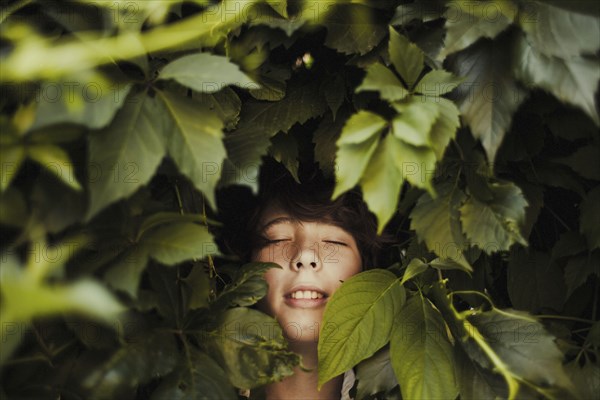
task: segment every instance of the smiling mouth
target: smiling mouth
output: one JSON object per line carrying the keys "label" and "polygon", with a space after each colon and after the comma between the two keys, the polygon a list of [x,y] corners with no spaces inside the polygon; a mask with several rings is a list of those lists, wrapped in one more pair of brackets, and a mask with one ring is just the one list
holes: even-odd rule
{"label": "smiling mouth", "polygon": [[322,307],[327,302],[328,298],[328,294],[314,288],[298,288],[291,291],[284,295],[285,303],[289,306],[296,308],[311,308]]}
{"label": "smiling mouth", "polygon": [[327,297],[327,295],[318,291],[312,290],[298,290],[292,292],[285,296],[292,299],[321,299]]}

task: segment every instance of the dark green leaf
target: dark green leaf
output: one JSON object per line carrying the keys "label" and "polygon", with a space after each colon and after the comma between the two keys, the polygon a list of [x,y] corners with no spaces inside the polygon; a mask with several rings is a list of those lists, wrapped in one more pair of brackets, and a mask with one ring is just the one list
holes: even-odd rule
{"label": "dark green leaf", "polygon": [[520,227],[525,217],[525,210],[527,203],[520,189],[512,183],[494,183],[489,186],[495,196],[492,201],[484,203],[472,196],[467,199],[460,209],[463,230],[468,239],[488,254],[501,250],[508,250],[513,243],[519,243],[526,246],[527,242],[520,232]]}
{"label": "dark green leaf", "polygon": [[389,349],[385,348],[376,353],[371,357],[358,364],[355,368],[358,381],[356,399],[362,399],[367,398],[371,395],[379,393],[386,393],[398,385],[390,360]]}
{"label": "dark green leaf", "polygon": [[114,399],[125,388],[134,388],[138,385],[145,383],[156,377],[165,376],[175,367],[178,357],[178,352],[174,338],[171,334],[150,332],[150,334],[138,337],[131,343],[122,347],[111,356],[106,363],[90,373],[84,381],[84,386],[91,392],[91,397],[95,399]]}
{"label": "dark green leaf", "polygon": [[211,289],[211,284],[210,279],[203,265],[199,264],[196,264],[188,275],[182,279],[185,285],[187,297],[187,305],[189,309],[208,308],[210,302],[208,302]]}
{"label": "dark green leaf", "polygon": [[564,276],[567,287],[567,298],[570,297],[577,288],[584,284],[590,275],[595,274],[597,278],[600,278],[600,251],[595,251],[589,253],[576,256],[569,259],[565,268]]}
{"label": "dark green leaf", "polygon": [[545,253],[537,251],[528,251],[522,248],[517,248],[509,254],[507,286],[511,302],[516,309],[525,310],[536,314],[543,308],[548,307],[558,311],[562,311],[566,291],[561,270],[556,263],[551,263],[550,257]]}
{"label": "dark green leaf", "polygon": [[591,399],[595,398],[600,390],[600,366],[596,363],[588,361],[582,368],[577,361],[573,361],[565,365],[565,370],[566,372],[573,382],[574,390],[579,399]]}
{"label": "dark green leaf", "polygon": [[320,332],[318,349],[319,357],[319,386],[352,367],[361,361],[371,356],[389,341],[393,320],[405,301],[405,291],[394,274],[388,271],[375,269],[358,274],[345,281],[329,300],[326,306],[323,321],[323,327]]}
{"label": "dark green leaf", "polygon": [[454,374],[452,347],[448,339],[444,320],[428,299],[418,294],[409,299],[396,318],[391,338],[390,352],[393,367],[404,399],[440,399],[455,398],[458,393]]}
{"label": "dark green leaf", "polygon": [[259,88],[257,84],[245,74],[241,72],[238,66],[230,61],[226,57],[205,53],[187,55],[173,61],[165,66],[160,73],[159,79],[173,79],[185,86],[199,92],[212,93],[217,92],[229,85],[235,85],[245,89],[254,89]]}
{"label": "dark green leaf", "polygon": [[345,98],[346,94],[346,90],[345,85],[344,78],[337,74],[333,79],[325,81],[322,85],[322,91],[324,92],[326,101],[332,113],[333,119],[335,121],[337,113]]}
{"label": "dark green leaf", "polygon": [[511,76],[510,53],[510,47],[511,43],[508,37],[503,36],[494,42],[482,41],[453,56],[450,63],[451,69],[456,75],[464,77],[465,83],[456,89],[459,107],[462,116],[471,129],[473,136],[481,141],[490,162],[494,161],[496,153],[502,142],[504,136],[510,127],[513,115],[525,97],[525,92],[519,87]]}
{"label": "dark green leaf", "polygon": [[225,129],[229,130],[234,129],[238,122],[241,108],[241,101],[237,94],[230,87],[226,87],[214,94],[193,92],[193,97],[199,101],[204,106],[215,113],[225,124]]}
{"label": "dark green leaf", "polygon": [[[385,25],[377,23],[375,11],[369,7],[361,4],[329,4],[325,9],[327,13],[326,17],[321,22],[327,29],[327,36],[324,44],[345,54],[351,54],[353,53],[364,54],[373,49],[382,40],[386,33]],[[318,14],[324,11],[317,11]],[[315,12],[307,10],[306,12]]]}
{"label": "dark green leaf", "polygon": [[515,44],[514,72],[516,77],[527,85],[538,87],[551,93],[560,100],[580,108],[598,125],[600,125],[600,116],[597,110],[594,97],[600,76],[600,68],[598,68],[597,61],[582,57],[572,57],[565,59],[545,55],[531,45],[525,37],[520,37]]}
{"label": "dark green leaf", "polygon": [[236,400],[238,398],[234,389],[230,384],[226,374],[220,366],[210,357],[206,354],[192,348],[190,348],[190,354],[186,361],[179,364],[173,373],[172,373],[164,379],[152,395],[151,400],[211,400],[215,399],[224,400]]}
{"label": "dark green leaf", "polygon": [[140,244],[128,250],[119,256],[117,260],[104,275],[104,281],[108,283],[112,288],[121,290],[127,293],[133,298],[137,298],[139,284],[142,272],[145,270],[148,260],[148,254],[149,250],[144,244]]}
{"label": "dark green leaf", "polygon": [[318,162],[320,169],[329,177],[335,176],[336,167],[335,164],[335,160],[337,148],[336,143],[339,138],[345,122],[346,112],[344,112],[344,115],[339,117],[334,121],[331,113],[327,113],[314,133],[313,137],[315,162]]}
{"label": "dark green leaf", "polygon": [[558,159],[555,161],[566,165],[583,177],[587,179],[600,180],[600,161],[598,158],[598,154],[600,154],[600,146],[593,144],[581,147],[572,154],[566,157]]}
{"label": "dark green leaf", "polygon": [[580,225],[580,231],[586,238],[589,248],[592,249],[600,248],[600,210],[597,205],[600,204],[600,186],[598,186],[588,192],[581,204]]}
{"label": "dark green leaf", "polygon": [[267,294],[268,289],[268,285],[263,277],[264,273],[269,269],[274,268],[282,268],[278,265],[273,263],[258,263],[254,262],[243,265],[237,272],[232,283],[226,285],[215,301],[213,306],[218,309],[222,309],[235,306],[249,306],[253,305],[259,300]]}
{"label": "dark green leaf", "polygon": [[299,365],[300,357],[293,353],[286,351],[287,345],[277,321],[258,311],[247,308],[234,308],[222,313],[219,317],[218,327],[216,331],[211,332],[212,344],[215,348],[219,363],[223,366],[231,383],[238,388],[251,389],[276,380],[280,380],[293,373],[293,368]]}
{"label": "dark green leaf", "polygon": [[298,175],[299,162],[298,155],[298,144],[295,138],[290,134],[281,132],[271,138],[271,145],[269,153],[273,158],[284,165],[297,182],[300,182]]}
{"label": "dark green leaf", "polygon": [[474,400],[498,398],[507,398],[508,394],[506,386],[501,377],[483,368],[470,358],[460,346],[454,346],[454,352],[457,380],[461,399],[470,400]]}
{"label": "dark green leaf", "polygon": [[164,117],[160,105],[153,99],[147,96],[146,91],[141,91],[130,96],[109,127],[101,131],[92,133],[88,136],[90,159],[90,165],[88,169],[88,180],[90,188],[90,203],[87,215],[88,220],[105,207],[115,201],[129,196],[135,192],[139,187],[147,183],[153,175],[165,153],[164,132]]}

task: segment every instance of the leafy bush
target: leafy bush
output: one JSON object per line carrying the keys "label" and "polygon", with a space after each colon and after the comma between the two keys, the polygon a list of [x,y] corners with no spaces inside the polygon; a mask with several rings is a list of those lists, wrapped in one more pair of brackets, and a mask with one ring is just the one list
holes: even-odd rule
{"label": "leafy bush", "polygon": [[600,148],[598,98],[600,35],[600,11],[596,2],[528,1],[288,1],[284,0],[100,1],[49,2],[3,1],[1,17],[2,53],[0,220],[3,240],[0,291],[2,398],[237,398],[236,389],[253,388],[289,375],[301,359],[289,351],[278,323],[251,307],[267,292],[262,275],[273,264],[240,264],[217,235],[223,228],[224,204],[241,193],[258,190],[257,175],[265,155],[278,160],[298,179],[300,164],[317,163],[324,174],[337,178],[334,197],[358,185],[380,228],[394,237],[394,244],[383,253],[381,266],[350,278],[328,303],[319,341],[319,384],[355,366],[357,375],[356,398],[593,398],[600,390],[598,301],[600,272]]}

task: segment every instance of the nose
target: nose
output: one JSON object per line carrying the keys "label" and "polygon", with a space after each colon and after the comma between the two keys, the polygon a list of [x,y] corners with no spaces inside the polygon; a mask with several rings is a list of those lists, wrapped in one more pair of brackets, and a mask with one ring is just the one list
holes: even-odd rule
{"label": "nose", "polygon": [[312,245],[306,246],[298,246],[295,250],[295,257],[290,258],[290,266],[293,270],[298,271],[302,269],[309,269],[315,271],[319,271],[322,267],[322,262],[319,256],[319,246],[317,242]]}

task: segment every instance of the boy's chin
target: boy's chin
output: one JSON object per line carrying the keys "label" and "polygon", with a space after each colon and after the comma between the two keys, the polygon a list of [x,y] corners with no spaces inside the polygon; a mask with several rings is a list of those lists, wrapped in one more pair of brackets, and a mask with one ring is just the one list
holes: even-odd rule
{"label": "boy's chin", "polygon": [[320,323],[320,319],[299,319],[297,320],[292,320],[280,321],[280,325],[283,331],[284,336],[289,343],[318,343]]}

